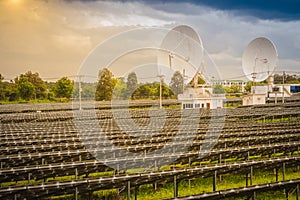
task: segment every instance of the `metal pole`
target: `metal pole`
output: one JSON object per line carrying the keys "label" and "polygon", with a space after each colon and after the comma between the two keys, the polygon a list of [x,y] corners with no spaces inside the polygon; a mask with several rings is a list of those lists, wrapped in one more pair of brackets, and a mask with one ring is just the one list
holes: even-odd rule
{"label": "metal pole", "polygon": [[76,186],[75,191],[75,200],[78,200],[78,188]]}
{"label": "metal pole", "polygon": [[275,170],[276,182],[278,182],[278,173],[279,169],[277,167]]}
{"label": "metal pole", "polygon": [[174,198],[177,198],[178,196],[178,187],[177,178],[175,174],[174,177]]}
{"label": "metal pole", "polygon": [[299,184],[297,184],[296,189],[296,200],[300,199],[299,198]]}
{"label": "metal pole", "polygon": [[135,186],[135,191],[134,189],[135,194],[134,195],[134,199],[137,200],[138,187],[140,186]]}
{"label": "metal pole", "polygon": [[127,184],[127,199],[130,200],[130,181],[128,181]]}
{"label": "metal pole", "polygon": [[282,166],[282,179],[284,182],[285,178],[285,163],[283,163]]}
{"label": "metal pole", "polygon": [[30,181],[31,177],[30,178],[31,174],[32,173],[28,173],[28,185],[30,185]]}
{"label": "metal pole", "polygon": [[250,169],[250,185],[254,184],[253,183],[253,166],[251,166]]}
{"label": "metal pole", "polygon": [[248,187],[248,176],[249,176],[247,171],[246,176],[246,187]]}
{"label": "metal pole", "polygon": [[214,171],[213,182],[213,191],[217,191],[216,190],[217,185],[216,187],[217,184],[217,180],[216,182],[217,178],[217,171]]}
{"label": "metal pole", "polygon": [[81,97],[82,99],[81,94],[82,90],[81,85],[81,75],[79,75],[79,110],[82,110],[81,101]]}
{"label": "metal pole", "polygon": [[172,55],[173,54],[169,53],[169,62],[170,70],[172,67]]}
{"label": "metal pole", "polygon": [[160,97],[159,101],[160,107],[161,110],[162,108],[162,75],[158,76],[160,77],[160,95],[159,93]]}
{"label": "metal pole", "polygon": [[284,103],[284,89],[285,77],[285,73],[283,70],[283,78],[282,76],[283,80],[282,91],[282,103]]}

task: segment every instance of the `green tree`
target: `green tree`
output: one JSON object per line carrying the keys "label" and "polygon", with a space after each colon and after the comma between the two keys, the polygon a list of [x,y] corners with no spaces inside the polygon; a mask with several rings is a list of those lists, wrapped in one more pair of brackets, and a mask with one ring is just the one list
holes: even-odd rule
{"label": "green tree", "polygon": [[7,88],[4,82],[3,83],[4,78],[1,73],[0,75],[0,100],[6,100],[6,89],[7,91],[6,87]]}
{"label": "green tree", "polygon": [[35,96],[34,97],[38,99],[43,99],[47,97],[46,90],[46,85],[44,81],[40,78],[38,73],[33,73],[30,71],[29,71],[25,73],[20,75],[20,78],[24,77],[28,78],[27,79],[34,87]]}
{"label": "green tree", "polygon": [[28,101],[29,100],[33,98],[34,98],[35,93],[35,89],[34,85],[30,82],[26,76],[21,76],[20,78],[16,78],[17,87],[21,98]]}
{"label": "green tree", "polygon": [[135,90],[136,90],[138,85],[137,76],[135,72],[131,72],[131,74],[130,72],[127,78],[127,87],[126,91],[127,93],[127,97],[129,97],[129,96],[134,99],[135,97]]}
{"label": "green tree", "polygon": [[113,93],[114,97],[114,98],[121,99],[126,99],[127,93],[127,88],[126,83],[125,83],[123,78],[118,78],[117,77],[116,82]]}
{"label": "green tree", "polygon": [[[81,82],[81,94],[82,98],[91,99],[95,97],[95,94],[97,83]],[[77,98],[79,97],[79,84],[78,82],[74,82],[73,96]]]}
{"label": "green tree", "polygon": [[153,91],[150,84],[140,84],[138,88],[136,90],[135,94],[135,98],[141,99],[146,98],[150,98],[148,97],[152,96],[152,91]]}
{"label": "green tree", "polygon": [[224,94],[225,92],[225,90],[222,85],[218,84],[217,84],[213,86],[213,93],[216,94]]}
{"label": "green tree", "polygon": [[242,91],[242,86],[240,85],[234,84],[229,87],[226,87],[224,88],[227,94],[228,93],[241,93]]}
{"label": "green tree", "polygon": [[248,81],[250,82],[247,82],[246,86],[244,88],[246,92],[251,92],[251,87],[254,85],[252,81]]}
{"label": "green tree", "polygon": [[183,78],[182,74],[178,71],[175,71],[171,79],[170,86],[170,87],[172,91],[175,95],[181,94],[183,91]]}
{"label": "green tree", "polygon": [[[293,75],[285,74],[284,78],[284,82],[288,84],[298,84],[300,83],[300,79],[299,76],[295,75]],[[275,74],[274,77],[274,83],[277,84],[282,84],[283,80],[283,75]]]}
{"label": "green tree", "polygon": [[174,96],[174,94],[172,90],[171,91],[170,87],[166,86],[168,85],[163,82],[162,85],[162,96],[165,98],[172,98],[170,97]]}
{"label": "green tree", "polygon": [[103,101],[104,100],[108,101],[111,100],[112,96],[112,93],[116,82],[113,78],[113,74],[112,73],[109,69],[105,68],[104,69],[99,71],[99,78],[98,83],[96,89],[95,99],[99,101]]}
{"label": "green tree", "polygon": [[72,94],[74,86],[73,81],[66,77],[62,77],[62,78],[58,80],[55,84],[53,89],[55,96],[55,97],[60,98],[65,98],[70,99],[72,96]]}
{"label": "green tree", "polygon": [[235,84],[230,87],[233,94],[234,93],[241,93],[242,91],[242,86],[240,85]]}

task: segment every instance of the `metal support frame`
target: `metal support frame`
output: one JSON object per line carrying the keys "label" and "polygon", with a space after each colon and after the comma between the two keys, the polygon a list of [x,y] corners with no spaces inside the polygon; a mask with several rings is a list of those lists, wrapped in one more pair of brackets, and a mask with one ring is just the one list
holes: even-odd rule
{"label": "metal support frame", "polygon": [[246,187],[250,186],[249,185],[248,181],[249,173],[247,171],[246,176]]}
{"label": "metal support frame", "polygon": [[213,191],[216,191],[217,189],[217,171],[214,171],[213,182]]}
{"label": "metal support frame", "polygon": [[253,183],[253,166],[251,166],[250,169],[250,185],[254,184]]}
{"label": "metal support frame", "polygon": [[174,178],[174,198],[177,198],[178,196],[178,184],[177,177],[175,174],[173,180]]}
{"label": "metal support frame", "polygon": [[78,200],[78,189],[79,188],[75,187],[75,192],[74,197],[75,195],[75,200]]}
{"label": "metal support frame", "polygon": [[283,161],[282,166],[282,181],[286,180],[285,179],[285,172],[286,171],[285,167],[286,169],[285,164]]}
{"label": "metal support frame", "polygon": [[139,187],[137,184],[134,189],[134,200],[137,200],[137,198]]}
{"label": "metal support frame", "polygon": [[131,191],[130,181],[128,181],[127,184],[127,200],[130,200],[130,194],[131,196],[130,189]]}
{"label": "metal support frame", "polygon": [[299,200],[299,184],[297,184],[296,189],[296,200]]}

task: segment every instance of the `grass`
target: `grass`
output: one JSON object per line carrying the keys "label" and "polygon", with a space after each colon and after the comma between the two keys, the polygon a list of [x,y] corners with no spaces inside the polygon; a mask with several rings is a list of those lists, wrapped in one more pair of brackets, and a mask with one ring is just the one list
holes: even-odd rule
{"label": "grass", "polygon": [[262,123],[268,123],[272,122],[274,123],[279,122],[294,121],[299,120],[299,117],[283,117],[279,118],[266,118],[257,120],[257,122]]}
{"label": "grass", "polygon": [[[201,177],[196,179],[190,180],[184,180],[179,183],[178,194],[180,196],[187,196],[195,194],[203,193],[208,192],[212,192],[212,178],[203,178]],[[154,190],[152,185],[145,185],[140,187],[140,190],[138,195],[138,199],[149,200],[156,199],[173,198],[173,183],[167,183],[162,186],[159,186],[157,190]],[[232,188],[245,187],[245,174],[231,174],[221,175],[221,180],[218,180],[217,185],[217,190],[223,190]],[[273,171],[256,170],[256,172],[254,171],[253,181],[253,185],[258,184],[262,184],[266,183],[275,182],[275,176]],[[281,191],[276,191],[274,192],[262,192],[257,194],[257,199],[285,199],[285,194]],[[291,179],[300,178],[300,171],[293,168],[286,169],[286,180]],[[279,170],[279,181],[282,177],[282,174]],[[237,199],[235,198],[228,198],[231,199]],[[244,199],[243,197],[239,199]],[[132,198],[134,197],[132,194]]]}
{"label": "grass", "polygon": [[241,103],[231,103],[227,104],[224,104],[224,108],[235,108],[239,106],[243,106],[242,105]]}
{"label": "grass", "polygon": [[[212,177],[205,178],[203,177],[198,177],[191,180],[184,180],[180,181],[178,188],[179,196],[187,196],[201,193],[212,192]],[[139,187],[138,199],[148,200],[169,198],[173,198],[173,183],[165,183],[163,182],[158,184],[157,190],[154,190],[154,184],[149,184],[143,185]],[[232,172],[234,173],[219,176],[217,183],[217,190],[224,190],[232,188],[245,187],[245,174],[241,174]],[[253,179],[253,185],[274,182],[276,178],[273,170],[254,170]],[[118,194],[118,189],[111,189],[105,190],[95,191],[92,193],[93,199],[125,199],[127,193]],[[277,191],[275,192],[268,192],[258,193],[256,197],[260,200],[269,199],[285,199],[285,194],[281,191]],[[286,168],[285,180],[291,179],[300,178],[300,171],[295,168]],[[107,172],[103,172],[93,173],[88,176],[92,177],[112,176],[114,172],[109,171]],[[50,199],[60,200],[64,200],[75,199],[73,194],[68,195],[54,196]],[[72,176],[67,176],[52,178],[48,178],[47,181],[56,180],[62,181],[74,179],[76,177],[71,175]],[[2,187],[6,187],[10,185],[16,185],[15,182],[9,182],[7,183],[2,183]],[[127,172],[128,173],[134,173],[139,172],[143,169],[134,169]],[[26,185],[28,180],[20,181],[16,184],[18,185]],[[35,185],[41,183],[41,180],[37,181],[31,180],[30,184]],[[282,172],[283,171],[279,170],[279,180],[283,179],[282,178]],[[176,167],[182,168],[187,167],[184,165],[177,164]],[[165,166],[165,169],[169,169],[173,166]],[[245,199],[243,198],[228,198],[231,199]],[[202,164],[208,164],[208,161],[201,163]],[[132,199],[134,199],[134,195],[132,190]],[[86,199],[83,196],[78,199]],[[79,177],[80,178],[84,178],[84,175]]]}
{"label": "grass", "polygon": [[61,103],[68,102],[72,101],[64,98],[62,98],[60,99],[51,100],[47,99],[38,99],[26,101],[26,100],[9,101],[0,101],[0,105],[11,104],[27,104],[44,103]]}

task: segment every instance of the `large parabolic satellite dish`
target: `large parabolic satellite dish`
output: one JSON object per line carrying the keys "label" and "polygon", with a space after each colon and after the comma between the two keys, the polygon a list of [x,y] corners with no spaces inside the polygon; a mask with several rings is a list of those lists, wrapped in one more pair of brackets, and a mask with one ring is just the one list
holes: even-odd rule
{"label": "large parabolic satellite dish", "polygon": [[202,60],[203,54],[203,48],[201,39],[197,33],[194,29],[186,25],[181,25],[176,27],[169,31],[163,40],[161,44],[161,48],[162,52],[158,58],[159,73],[165,74],[170,73],[170,69],[172,72],[178,71],[182,72],[184,71],[186,78],[185,82],[189,82],[195,75],[199,69]]}
{"label": "large parabolic satellite dish", "polygon": [[268,39],[263,37],[259,37],[251,41],[248,45],[244,51],[242,58],[242,65],[244,73],[247,77],[248,79],[253,81],[255,82],[259,82],[264,80],[273,73],[276,66],[277,65],[278,57],[276,48],[272,41]]}

